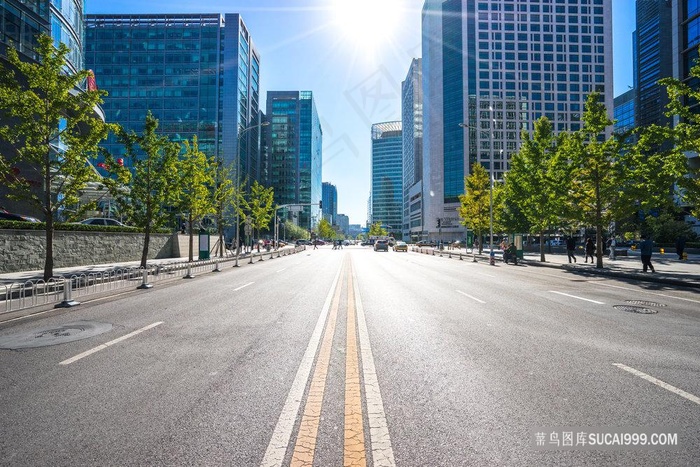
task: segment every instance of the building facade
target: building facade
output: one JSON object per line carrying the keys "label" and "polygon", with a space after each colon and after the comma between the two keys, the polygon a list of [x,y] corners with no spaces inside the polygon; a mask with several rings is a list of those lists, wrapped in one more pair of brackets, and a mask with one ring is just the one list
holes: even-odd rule
{"label": "building facade", "polygon": [[280,213],[305,229],[314,229],[323,217],[319,206],[322,200],[322,130],[312,91],[267,91],[266,117],[270,124],[265,131],[265,140],[268,156],[268,176],[269,184],[274,190],[274,201],[276,205],[295,204],[302,206],[302,210],[297,214],[289,210]]}
{"label": "building facade", "polygon": [[[613,108],[612,56],[612,0],[584,0],[573,2],[562,0],[426,0],[422,17],[422,53],[424,116],[423,216],[428,238],[446,240],[464,239],[465,233],[457,213],[459,195],[464,192],[464,177],[470,175],[473,164],[480,164],[490,171],[495,179],[501,179],[514,153],[520,148],[520,131],[532,131],[533,122],[542,116],[549,117],[556,132],[580,130],[585,101],[592,91],[600,92],[612,118]],[[441,235],[437,228],[437,219],[441,220]]]}
{"label": "building facade", "polygon": [[614,118],[615,122],[614,129],[615,133],[625,133],[635,128],[635,113],[636,89],[631,89],[626,92],[614,98]]}
{"label": "building facade", "polygon": [[337,214],[336,218],[337,220],[336,224],[338,228],[338,231],[343,235],[347,236],[349,233],[350,224],[349,223],[349,218],[347,215],[341,214]]}
{"label": "building facade", "polygon": [[[240,16],[236,14],[210,14],[196,15],[174,14],[170,15],[88,15],[86,25],[86,62],[94,72],[100,87],[108,91],[104,106],[108,121],[120,124],[128,130],[142,131],[148,110],[159,120],[159,131],[173,141],[185,141],[197,135],[200,150],[235,168],[240,154],[240,180],[261,180],[259,85],[260,59],[249,32]],[[113,155],[123,154],[124,149],[112,135],[105,146]]]}
{"label": "building facade", "polygon": [[401,237],[403,221],[403,150],[402,121],[373,124],[372,129],[371,196],[370,224],[380,223],[385,229],[396,237]]}
{"label": "building facade", "polygon": [[422,211],[423,138],[423,99],[421,58],[412,61],[406,77],[402,84],[402,119],[403,141],[403,223],[402,232],[404,240],[413,241],[421,239],[423,230]]}
{"label": "building facade", "polygon": [[338,214],[337,207],[337,189],[335,185],[327,182],[322,182],[322,205],[323,218],[327,220],[332,225],[337,225],[337,218]]}

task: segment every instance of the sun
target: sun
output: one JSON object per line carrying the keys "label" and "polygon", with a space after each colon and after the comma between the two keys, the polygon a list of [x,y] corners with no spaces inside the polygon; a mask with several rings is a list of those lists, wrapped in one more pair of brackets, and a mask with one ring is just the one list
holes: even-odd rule
{"label": "sun", "polygon": [[401,16],[401,0],[332,0],[332,10],[334,18],[334,27],[341,37],[343,41],[355,46],[369,49],[383,46],[392,41],[396,35],[398,23]]}

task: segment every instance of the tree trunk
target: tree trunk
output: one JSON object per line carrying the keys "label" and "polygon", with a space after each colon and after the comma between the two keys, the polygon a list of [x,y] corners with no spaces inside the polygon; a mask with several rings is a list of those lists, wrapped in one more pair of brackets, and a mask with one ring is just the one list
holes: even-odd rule
{"label": "tree trunk", "polygon": [[47,281],[53,276],[53,240],[54,224],[52,215],[48,214],[50,215],[46,215],[46,226],[45,235],[46,249],[44,271],[44,280]]}
{"label": "tree trunk", "polygon": [[540,233],[540,259],[541,263],[546,261],[545,254],[544,235],[544,233],[542,230]]}
{"label": "tree trunk", "polygon": [[600,197],[600,183],[598,175],[596,170],[595,198],[596,196],[596,219],[596,235],[597,255],[596,268],[603,268],[603,259],[602,236],[603,231],[602,218],[602,203]]}

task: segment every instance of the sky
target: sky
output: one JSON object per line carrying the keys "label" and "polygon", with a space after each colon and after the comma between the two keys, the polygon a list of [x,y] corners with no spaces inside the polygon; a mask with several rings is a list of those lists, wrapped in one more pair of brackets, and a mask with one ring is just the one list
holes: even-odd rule
{"label": "sky", "polygon": [[[261,57],[261,109],[265,110],[266,91],[298,90],[312,91],[323,129],[323,181],[335,184],[338,192],[338,213],[348,215],[352,224],[365,224],[367,217],[367,203],[370,191],[371,151],[371,124],[401,119],[401,83],[405,78],[412,59],[421,56],[421,11],[424,0],[209,0],[205,3],[185,0],[86,0],[86,14],[241,13]],[[632,86],[632,35],[635,25],[634,0],[613,0],[614,96],[621,94]]]}

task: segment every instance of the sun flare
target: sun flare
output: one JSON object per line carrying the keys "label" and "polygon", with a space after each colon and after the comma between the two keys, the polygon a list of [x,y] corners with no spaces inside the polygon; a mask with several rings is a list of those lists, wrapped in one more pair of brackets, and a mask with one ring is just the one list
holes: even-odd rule
{"label": "sun flare", "polygon": [[395,38],[401,11],[401,5],[399,0],[333,0],[334,25],[344,41],[356,46],[366,48],[379,47]]}

